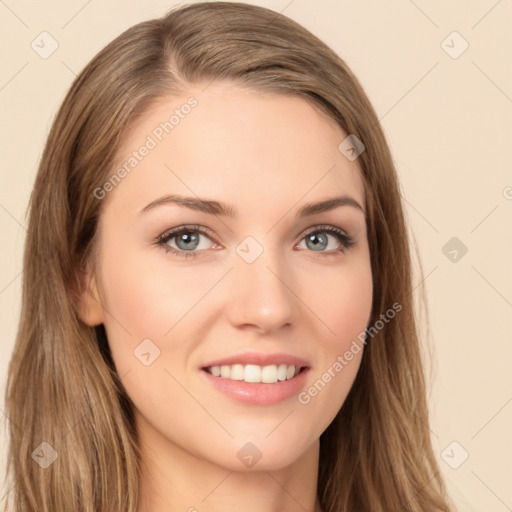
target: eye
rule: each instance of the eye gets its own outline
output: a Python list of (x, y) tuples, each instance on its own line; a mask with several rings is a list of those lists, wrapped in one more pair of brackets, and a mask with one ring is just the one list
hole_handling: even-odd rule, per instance
[[(210, 231), (201, 226), (194, 225), (192, 226), (183, 226), (169, 230), (158, 237), (156, 244), (162, 247), (166, 252), (170, 252), (178, 256), (185, 257), (197, 257), (201, 251), (209, 247), (204, 247), (201, 249), (197, 249), (200, 245), (200, 238), (203, 237), (210, 239)], [(174, 247), (170, 244), (173, 240), (176, 246)]]
[[(342, 229), (328, 225), (323, 225), (319, 226), (316, 226), (307, 231), (302, 240), (304, 240), (307, 248), (326, 256), (331, 256), (340, 252), (344, 253), (348, 249), (356, 243), (354, 239), (345, 233)], [(331, 246), (329, 251), (325, 251), (325, 249), (329, 248), (329, 237), (334, 238), (339, 244), (333, 243), (334, 247)]]
[[(201, 237), (212, 240), (213, 236), (208, 229), (198, 225), (191, 225), (189, 226), (182, 226), (168, 230), (157, 238), (155, 243), (166, 251), (181, 257), (188, 258), (190, 257), (195, 258), (202, 252), (208, 249), (207, 243), (201, 248)], [(343, 253), (356, 243), (354, 239), (345, 233), (342, 229), (328, 225), (322, 225), (310, 228), (302, 238), (305, 242), (306, 248), (325, 256), (332, 256), (338, 253)], [(334, 238), (338, 243), (333, 243), (334, 247), (329, 247), (330, 242), (329, 238)], [(330, 251), (325, 251), (328, 247)]]

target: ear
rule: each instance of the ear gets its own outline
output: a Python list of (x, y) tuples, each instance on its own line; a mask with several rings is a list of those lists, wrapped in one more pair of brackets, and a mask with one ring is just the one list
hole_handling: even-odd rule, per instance
[(85, 269), (79, 269), (77, 277), (76, 305), (79, 318), (86, 324), (92, 327), (104, 323), (104, 309), (102, 305), (98, 287), (96, 279), (89, 266)]

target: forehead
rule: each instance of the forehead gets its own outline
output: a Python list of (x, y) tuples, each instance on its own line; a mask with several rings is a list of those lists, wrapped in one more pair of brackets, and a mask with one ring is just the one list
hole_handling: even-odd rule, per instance
[(330, 196), (338, 192), (350, 194), (364, 206), (364, 185), (356, 162), (348, 160), (338, 148), (347, 135), (335, 121), (300, 97), (243, 88), (235, 84), (215, 82), (190, 88), (185, 95), (161, 98), (133, 123), (118, 152), (117, 168), (124, 165), (129, 172), (111, 194), (114, 201), (124, 199), (136, 203), (153, 200), (164, 193), (183, 193), (187, 195), (209, 196), (216, 199), (248, 205), (255, 202), (265, 206), (273, 196), (282, 201), (285, 196), (294, 204), (306, 195), (308, 200)]

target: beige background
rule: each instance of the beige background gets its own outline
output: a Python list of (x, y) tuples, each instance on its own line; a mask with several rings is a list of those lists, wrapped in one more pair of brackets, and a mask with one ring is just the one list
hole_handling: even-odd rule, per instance
[[(400, 173), (410, 227), (419, 245), (429, 302), (435, 359), (431, 394), (432, 438), (443, 474), (460, 511), (504, 512), (512, 509), (512, 373), (510, 369), (512, 350), (511, 322), (512, 314), (512, 180), (510, 152), (512, 128), (512, 2), (508, 0), (455, 1), (395, 0), (386, 2), (342, 1), (269, 0), (255, 3), (280, 11), (307, 27), (340, 54), (360, 79), (379, 115)], [(177, 1), (78, 0), (37, 2), (6, 0), (0, 2), (0, 32), (2, 36), (2, 64), (0, 68), (1, 144), (0, 226), (2, 238), (0, 254), (0, 390), (3, 394), (7, 364), (13, 344), (20, 302), (22, 251), (26, 226), (25, 211), (40, 156), (52, 119), (72, 80), (96, 52), (126, 28), (145, 19), (160, 16)], [(49, 32), (60, 46), (48, 59), (42, 59), (30, 46), (43, 30)], [(441, 250), (453, 236), (467, 246), (468, 252), (454, 263)], [(469, 458), (457, 469), (452, 468), (467, 451)], [(0, 439), (2, 464), (6, 445), (5, 436)], [(466, 41), (469, 46), (459, 57), (454, 58), (464, 47)]]

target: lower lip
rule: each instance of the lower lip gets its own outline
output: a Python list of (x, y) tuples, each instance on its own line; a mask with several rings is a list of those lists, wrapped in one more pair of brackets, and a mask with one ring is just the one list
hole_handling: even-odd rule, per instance
[(274, 383), (251, 383), (213, 376), (207, 370), (199, 370), (204, 378), (219, 391), (240, 402), (252, 405), (271, 405), (279, 403), (297, 395), (304, 386), (306, 378), (309, 368), (305, 368), (297, 375), (291, 379)]

